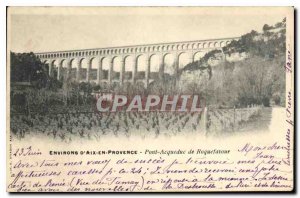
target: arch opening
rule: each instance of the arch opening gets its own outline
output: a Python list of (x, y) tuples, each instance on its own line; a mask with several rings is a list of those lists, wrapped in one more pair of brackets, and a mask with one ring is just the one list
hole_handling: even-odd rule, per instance
[(125, 63), (124, 74), (124, 80), (127, 80), (132, 79), (132, 75), (134, 64), (134, 60), (131, 56), (127, 56), (125, 59)]
[(170, 54), (166, 54), (164, 57), (163, 63), (164, 67), (164, 72), (165, 74), (174, 75), (175, 73), (175, 64), (174, 55)]
[(80, 75), (79, 79), (80, 81), (84, 80), (82, 81), (86, 80), (87, 76), (87, 72), (88, 62), (85, 58), (82, 58), (79, 62), (79, 71), (80, 69), (79, 73)]
[(188, 54), (184, 52), (185, 53), (181, 53), (179, 56), (178, 62), (179, 66), (179, 69), (181, 69), (185, 67), (189, 62), (189, 58)]
[(97, 62), (98, 62), (96, 58), (93, 58), (89, 61), (91, 61), (90, 76), (89, 75), (90, 80), (97, 80), (97, 74), (98, 66)]
[(76, 60), (75, 59), (71, 59), (69, 63), (70, 71), (70, 78), (72, 79), (76, 79), (76, 75), (77, 69)]
[(147, 66), (146, 63), (146, 57), (145, 55), (141, 55), (137, 57), (137, 64), (136, 79), (145, 79), (145, 74)]
[(57, 60), (53, 60), (50, 64), (51, 69), (49, 70), (51, 71), (50, 75), (54, 77), (57, 77), (58, 73), (58, 68), (59, 64)]
[(151, 56), (149, 62), (150, 60), (150, 70), (149, 79), (158, 79), (159, 77), (159, 67), (160, 67), (159, 63), (160, 65), (159, 60), (159, 56), (155, 54)]
[(109, 63), (109, 59), (108, 58), (104, 58), (101, 60), (102, 64), (102, 76), (104, 80), (107, 80), (108, 78), (108, 73), (110, 68), (108, 67), (110, 67)]
[(119, 57), (114, 57), (112, 61), (112, 78), (113, 80), (120, 79), (120, 74), (122, 66), (121, 63), (121, 58)]
[(194, 52), (193, 61), (198, 61), (205, 56), (206, 52), (204, 51), (199, 51), (195, 53)]
[(60, 65), (61, 65), (60, 72), (59, 76), (60, 75), (58, 78), (64, 80), (67, 78), (67, 68), (68, 70), (67, 61), (64, 59), (62, 59)]

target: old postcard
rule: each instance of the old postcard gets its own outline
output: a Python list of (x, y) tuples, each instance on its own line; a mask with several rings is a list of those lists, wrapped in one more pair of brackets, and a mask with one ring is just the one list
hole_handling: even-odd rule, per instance
[(244, 191), (294, 191), (294, 7), (7, 7), (7, 191), (12, 192), (221, 192)]

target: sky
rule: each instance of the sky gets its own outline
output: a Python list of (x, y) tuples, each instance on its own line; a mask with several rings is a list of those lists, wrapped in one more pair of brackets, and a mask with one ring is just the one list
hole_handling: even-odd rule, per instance
[(83, 49), (108, 47), (158, 43), (224, 38), (236, 37), (249, 32), (252, 30), (261, 31), (264, 24), (273, 25), (284, 18), (284, 10), (279, 8), (254, 8), (242, 9), (238, 7), (234, 8), (226, 8), (222, 7), (214, 8), (184, 8), (180, 7), (148, 8), (135, 7), (137, 8), (88, 7), (82, 8), (66, 7), (56, 8), (52, 7), (34, 8), (27, 7), (27, 8), (18, 7), (8, 9), (8, 44), (11, 51), (16, 52), (42, 52)]

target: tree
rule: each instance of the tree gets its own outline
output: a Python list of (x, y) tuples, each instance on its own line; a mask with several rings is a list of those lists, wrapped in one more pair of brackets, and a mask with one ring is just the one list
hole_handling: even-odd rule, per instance
[(263, 26), (263, 30), (264, 32), (270, 30), (274, 28), (273, 26), (268, 26), (270, 25), (266, 24)]
[(11, 63), (10, 68), (10, 74), (11, 82), (30, 82), (34, 87), (38, 88), (42, 88), (46, 87), (51, 88), (55, 87), (60, 86), (57, 82), (56, 79), (51, 78), (48, 74), (49, 69), (47, 65), (41, 62), (39, 58), (33, 53), (17, 53), (11, 52), (10, 55), (10, 59)]

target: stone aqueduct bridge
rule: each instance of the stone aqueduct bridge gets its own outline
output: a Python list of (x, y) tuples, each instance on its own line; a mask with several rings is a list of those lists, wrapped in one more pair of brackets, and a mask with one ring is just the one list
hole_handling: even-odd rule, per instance
[[(152, 71), (151, 67), (151, 63), (153, 56), (158, 56), (158, 77), (163, 79), (164, 73), (165, 57), (170, 53), (174, 58), (174, 62), (173, 66), (174, 72), (176, 75), (179, 67), (179, 61), (182, 54), (186, 54), (188, 58), (188, 62), (192, 62), (195, 61), (196, 54), (201, 52), (204, 53), (216, 49), (221, 49), (231, 41), (239, 38), (237, 37), (234, 38), (229, 38), (206, 40), (187, 41), (183, 42), (164, 43), (141, 45), (102, 48), (92, 49), (74, 50), (53, 52), (35, 53), (40, 58), (42, 62), (49, 64), (49, 75), (53, 75), (53, 69), (57, 66), (57, 78), (61, 80), (63, 64), (66, 64), (66, 76), (70, 77), (72, 70), (76, 70), (75, 74), (73, 75), (76, 81), (95, 81), (99, 84), (104, 82), (110, 84), (116, 82), (122, 84), (127, 81), (134, 83), (137, 81), (143, 81), (146, 87), (150, 82), (154, 80), (153, 75), (150, 75)], [(133, 65), (132, 72), (129, 78), (125, 79), (125, 62), (128, 57), (133, 58)], [(136, 78), (139, 71), (138, 65), (138, 61), (141, 56), (145, 56), (145, 65), (144, 73), (140, 79)], [(96, 61), (97, 65), (96, 72), (97, 79), (91, 79), (91, 69), (93, 61)], [(120, 59), (121, 68), (119, 68), (119, 74), (117, 78), (114, 74), (116, 58)], [(84, 58), (87, 63), (86, 73), (84, 79), (81, 79), (82, 65)], [(104, 59), (108, 59), (108, 63), (109, 65), (104, 76), (105, 71), (103, 68)]]

